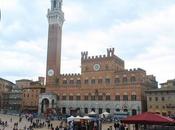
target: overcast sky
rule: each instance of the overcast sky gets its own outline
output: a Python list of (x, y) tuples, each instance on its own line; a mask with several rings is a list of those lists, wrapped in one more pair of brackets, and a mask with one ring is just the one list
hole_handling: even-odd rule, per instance
[[(63, 28), (62, 55), (62, 60), (61, 73), (80, 73), (80, 57), (81, 51), (88, 51), (90, 56), (95, 55), (106, 54), (106, 48), (115, 47), (115, 54), (125, 60), (126, 69), (135, 68), (141, 68), (147, 71), (147, 75), (152, 74), (156, 76), (158, 82), (162, 83), (169, 79), (175, 79), (175, 1), (173, 0), (63, 0), (63, 10), (65, 14), (65, 22)], [(46, 70), (47, 37), (48, 33), (48, 24), (46, 16), (48, 7), (50, 9), (50, 0), (0, 0), (0, 5), (2, 16), (0, 24), (0, 77), (15, 82), (15, 80), (27, 78), (28, 79), (36, 80), (38, 76), (45, 76)]]

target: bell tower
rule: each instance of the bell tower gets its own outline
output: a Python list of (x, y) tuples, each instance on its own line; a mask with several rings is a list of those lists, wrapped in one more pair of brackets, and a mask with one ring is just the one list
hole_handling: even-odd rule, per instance
[(64, 14), (62, 10), (62, 0), (51, 0), (51, 8), (49, 9), (48, 10), (47, 16), (48, 20), (48, 42), (47, 55), (47, 59), (46, 76), (46, 85), (49, 86), (55, 85), (57, 77), (58, 79), (60, 75), (61, 63), (61, 50), (62, 32), (62, 28), (64, 21)]

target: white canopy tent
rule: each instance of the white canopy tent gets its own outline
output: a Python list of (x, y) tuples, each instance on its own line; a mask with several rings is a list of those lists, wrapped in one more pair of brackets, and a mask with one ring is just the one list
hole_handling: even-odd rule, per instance
[(88, 116), (81, 117), (79, 116), (73, 117), (75, 116), (71, 116), (67, 118), (67, 122), (74, 121), (80, 121), (82, 119), (87, 120), (91, 120), (92, 118)]
[(81, 121), (79, 120), (83, 118), (79, 116), (78, 117), (77, 115), (74, 119), (74, 121)]
[(100, 115), (101, 118), (105, 118), (109, 116), (111, 114), (109, 113), (105, 111), (106, 112), (104, 112), (101, 114)]
[(73, 121), (75, 118), (74, 116), (71, 116), (67, 118), (67, 122)]
[(93, 111), (92, 111), (87, 114), (89, 115), (95, 115), (98, 114)]
[(88, 116), (84, 116), (83, 119), (89, 120), (92, 119)]

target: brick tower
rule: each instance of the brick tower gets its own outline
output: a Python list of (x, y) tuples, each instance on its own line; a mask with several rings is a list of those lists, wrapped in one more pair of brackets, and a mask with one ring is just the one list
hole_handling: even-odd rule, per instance
[(46, 85), (50, 87), (55, 85), (56, 81), (60, 75), (61, 57), (61, 48), (62, 32), (62, 28), (64, 21), (64, 14), (62, 10), (62, 0), (51, 0), (51, 9), (48, 9), (48, 13), (47, 16), (49, 25), (48, 30), (48, 41), (47, 58), (46, 76)]

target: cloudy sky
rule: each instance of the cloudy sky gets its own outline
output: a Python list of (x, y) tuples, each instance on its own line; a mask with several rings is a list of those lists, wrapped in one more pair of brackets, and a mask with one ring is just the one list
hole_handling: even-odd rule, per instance
[[(175, 79), (175, 7), (175, 0), (63, 0), (63, 10), (65, 14), (65, 21), (63, 29), (62, 56), (62, 64), (61, 73), (80, 73), (80, 57), (81, 51), (88, 51), (90, 56), (95, 55), (106, 54), (106, 48), (115, 47), (115, 54), (125, 60), (126, 69), (135, 68), (141, 68), (147, 71), (147, 74), (151, 74), (155, 75), (159, 83), (165, 82), (168, 79)], [(47, 35), (48, 25), (46, 16), (47, 10), (50, 6), (50, 0), (0, 0), (0, 6), (2, 15), (0, 25), (0, 77), (15, 82), (15, 80), (27, 78), (28, 79), (36, 80), (38, 76), (45, 76), (47, 44)]]

